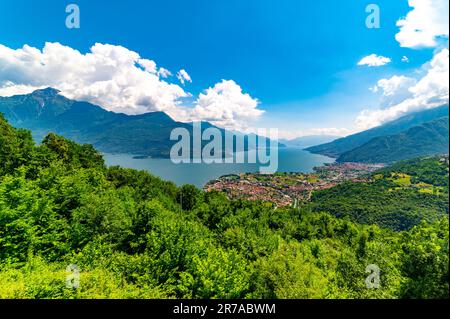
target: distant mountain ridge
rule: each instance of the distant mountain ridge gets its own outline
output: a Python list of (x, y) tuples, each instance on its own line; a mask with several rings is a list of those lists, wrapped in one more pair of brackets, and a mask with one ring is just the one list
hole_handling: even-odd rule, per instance
[(338, 136), (326, 135), (311, 135), (307, 136), (299, 137), (298, 138), (287, 140), (289, 139), (283, 139), (279, 141), (289, 147), (298, 147), (303, 148), (312, 147), (312, 146), (331, 142), (341, 137)]
[(79, 143), (85, 143), (92, 144), (101, 151), (115, 153), (126, 153), (162, 157), (167, 157), (173, 144), (169, 138), (171, 130), (177, 127), (183, 127), (191, 130), (192, 126), (185, 123), (176, 122), (163, 112), (155, 112), (132, 116), (120, 113), (111, 112), (91, 103), (70, 100), (63, 96), (56, 90), (49, 88), (42, 90), (38, 90), (30, 94), (13, 96), (8, 98), (0, 98), (0, 110), (13, 125), (31, 130), (35, 140), (39, 142), (50, 132), (54, 132)]
[[(0, 97), (0, 112), (4, 114), (7, 120), (14, 126), (31, 130), (34, 138), (39, 143), (48, 133), (53, 132), (80, 143), (91, 144), (100, 151), (108, 153), (123, 153), (156, 157), (169, 157), (170, 150), (176, 141), (170, 141), (170, 134), (174, 128), (185, 128), (191, 133), (193, 129), (192, 123), (177, 122), (163, 112), (154, 112), (137, 115), (129, 115), (111, 112), (91, 103), (71, 100), (59, 94), (58, 90), (49, 88), (41, 90), (37, 90), (30, 94), (7, 97)], [(206, 122), (202, 122), (202, 130), (215, 126)], [(223, 132), (226, 130), (218, 128)]]
[(350, 151), (341, 154), (337, 160), (339, 162), (356, 162), (379, 163), (391, 163), (397, 161), (418, 157), (440, 154), (448, 154), (449, 150), (449, 117), (444, 117), (418, 125), (398, 134), (373, 138), (368, 142)]
[(447, 104), (439, 107), (409, 114), (398, 119), (375, 128), (332, 141), (332, 142), (306, 148), (309, 152), (325, 155), (336, 158), (338, 162), (356, 162), (389, 163), (404, 159), (407, 159), (419, 156), (425, 156), (448, 153), (449, 130), (448, 129), (448, 116), (449, 108)]
[(343, 154), (363, 145), (372, 139), (377, 137), (393, 135), (400, 133), (413, 127), (448, 115), (449, 108), (447, 104), (439, 107), (418, 112), (412, 113), (395, 120), (374, 128), (348, 136), (328, 143), (310, 147), (306, 149), (311, 152), (337, 158)]

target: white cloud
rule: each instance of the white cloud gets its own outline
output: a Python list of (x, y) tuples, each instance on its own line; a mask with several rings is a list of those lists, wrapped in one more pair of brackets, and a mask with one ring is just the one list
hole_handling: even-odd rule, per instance
[(168, 70), (162, 67), (160, 67), (158, 73), (159, 76), (163, 78), (169, 78), (167, 77), (172, 76), (172, 73)]
[(185, 82), (192, 82), (190, 75), (183, 69), (182, 69), (177, 73), (177, 77), (184, 86)]
[(308, 135), (320, 135), (339, 136), (346, 136), (352, 133), (352, 131), (350, 129), (346, 128), (314, 128), (308, 132)]
[[(199, 96), (194, 104), (183, 105), (188, 97), (193, 96), (181, 87), (166, 80), (172, 74), (167, 69), (160, 67), (152, 60), (141, 58), (139, 54), (121, 46), (96, 43), (87, 54), (83, 54), (67, 46), (56, 43), (46, 43), (42, 50), (26, 45), (16, 51), (0, 44), (0, 96), (7, 96), (30, 93), (35, 90), (50, 87), (60, 90), (61, 94), (71, 99), (91, 102), (111, 111), (129, 114), (138, 114), (156, 111), (164, 111), (176, 120), (185, 122), (193, 120), (209, 120), (214, 124), (235, 129), (245, 128), (250, 121), (260, 116), (264, 112), (256, 108), (259, 102), (243, 92), (234, 81), (222, 81)], [(182, 83), (191, 82), (191, 78), (185, 70), (180, 70), (176, 75)]]
[(378, 92), (378, 88), (382, 90), (384, 96), (391, 96), (398, 95), (401, 90), (410, 90), (408, 89), (418, 81), (414, 78), (412, 78), (401, 75), (399, 76), (395, 75), (388, 79), (382, 79), (377, 82), (376, 88), (375, 92)]
[(449, 33), (449, 0), (408, 0), (409, 6), (413, 8), (407, 15), (405, 18), (399, 20), (396, 25), (400, 27), (400, 31), (396, 35), (396, 39), (402, 47), (416, 48), (423, 47), (433, 47), (437, 46), (437, 37), (448, 37)]
[[(237, 83), (231, 80), (223, 80), (201, 93), (194, 102), (187, 106), (184, 98), (192, 96), (178, 85), (170, 83), (164, 79), (171, 76), (170, 71), (159, 66), (152, 60), (141, 58), (139, 54), (123, 47), (104, 44), (95, 44), (88, 53), (84, 54), (67, 46), (56, 43), (46, 43), (42, 50), (28, 46), (16, 50), (0, 45), (0, 96), (8, 96), (30, 93), (35, 90), (50, 87), (60, 90), (61, 94), (71, 99), (91, 102), (111, 111), (132, 114), (138, 114), (155, 111), (164, 111), (176, 120), (185, 122), (190, 121), (208, 121), (218, 126), (236, 130), (247, 131), (265, 111), (258, 109), (259, 101), (243, 91)], [(304, 134), (344, 134), (345, 131), (334, 129), (318, 129)], [(190, 75), (184, 70), (180, 70), (179, 74), (184, 81), (191, 81)]]
[(420, 79), (414, 79), (402, 76), (395, 76), (389, 79), (383, 79), (378, 82), (377, 86), (383, 90), (383, 96), (388, 97), (390, 102), (382, 108), (377, 110), (365, 110), (357, 117), (356, 124), (360, 129), (367, 129), (398, 118), (406, 114), (416, 111), (433, 108), (439, 106), (449, 103), (449, 49), (443, 49), (435, 55), (431, 61), (422, 67), (424, 74)]
[(391, 62), (391, 59), (387, 57), (381, 56), (375, 54), (371, 54), (371, 55), (365, 57), (361, 59), (358, 63), (358, 65), (363, 66), (361, 65), (366, 65), (370, 67), (375, 67), (382, 66)]
[(158, 74), (156, 63), (151, 60), (141, 58), (139, 54), (124, 47), (98, 43), (94, 45), (88, 53), (84, 54), (67, 46), (56, 43), (46, 43), (42, 51), (26, 45), (16, 51), (0, 44), (0, 94), (5, 95), (12, 92), (29, 93), (36, 89), (44, 87), (52, 87), (60, 90), (62, 95), (72, 99), (88, 101), (101, 106), (108, 110), (130, 114), (136, 114), (154, 111), (164, 111), (170, 114), (176, 114), (180, 99), (190, 95), (179, 86), (162, 80)]
[(46, 88), (46, 86), (42, 86), (38, 87), (26, 85), (15, 85), (14, 83), (6, 81), (0, 88), (0, 96), (6, 97), (10, 97), (10, 96), (27, 94), (37, 89), (42, 89)]
[(221, 127), (243, 130), (248, 127), (249, 122), (256, 119), (265, 112), (257, 108), (259, 103), (257, 99), (252, 98), (249, 94), (243, 93), (241, 87), (232, 80), (222, 80), (222, 82), (218, 83), (213, 87), (208, 88), (205, 92), (200, 94), (198, 98), (192, 115), (195, 120), (203, 119)]
[(281, 139), (285, 139), (290, 140), (301, 137), (310, 136), (316, 136), (321, 135), (328, 136), (345, 137), (356, 132), (346, 128), (311, 128), (313, 129), (301, 130), (278, 130), (280, 140)]
[(419, 80), (417, 84), (410, 89), (414, 96), (422, 96), (426, 98), (426, 100), (439, 100), (448, 103), (449, 93), (449, 49), (443, 49), (435, 55), (427, 67), (427, 72), (425, 76)]
[(146, 72), (153, 74), (157, 73), (157, 67), (155, 62), (151, 60), (145, 59), (139, 59), (137, 62), (137, 64), (143, 68)]

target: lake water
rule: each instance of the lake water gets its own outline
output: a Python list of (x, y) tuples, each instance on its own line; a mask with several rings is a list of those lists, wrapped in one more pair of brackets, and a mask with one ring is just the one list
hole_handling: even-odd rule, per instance
[[(242, 164), (186, 164), (173, 164), (170, 159), (147, 158), (141, 159), (132, 158), (134, 156), (127, 154), (104, 154), (105, 161), (108, 166), (118, 165), (122, 167), (148, 171), (154, 175), (158, 176), (165, 180), (170, 180), (178, 185), (191, 184), (201, 188), (209, 181), (228, 174), (249, 173), (259, 172), (260, 164), (250, 164), (246, 163)], [(333, 163), (334, 159), (324, 156), (310, 153), (299, 148), (279, 148), (279, 159), (278, 172), (311, 172), (314, 167), (322, 165), (326, 163)]]

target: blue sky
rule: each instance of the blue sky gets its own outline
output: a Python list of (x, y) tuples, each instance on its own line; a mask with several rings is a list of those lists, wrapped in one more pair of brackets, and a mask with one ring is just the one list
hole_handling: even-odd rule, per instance
[[(251, 125), (258, 126), (279, 127), (288, 136), (318, 133), (324, 127), (357, 131), (355, 120), (364, 109), (376, 109), (380, 107), (380, 95), (369, 91), (381, 79), (399, 75), (413, 74), (436, 53), (437, 47), (401, 47), (395, 36), (399, 31), (396, 22), (412, 10), (407, 0), (311, 1), (286, 0), (282, 1), (246, 0), (213, 1), (209, 0), (175, 1), (94, 1), (74, 0), (81, 10), (81, 29), (69, 29), (65, 28), (65, 6), (71, 2), (46, 0), (42, 1), (2, 0), (0, 4), (0, 44), (12, 49), (18, 49), (26, 45), (41, 49), (46, 42), (57, 42), (86, 54), (95, 43), (119, 45), (136, 52), (143, 58), (150, 59), (174, 73), (184, 68), (193, 80), (182, 88), (195, 100), (198, 95), (222, 80), (233, 80), (243, 91), (259, 101), (257, 108), (265, 112)], [(378, 29), (368, 29), (365, 25), (367, 14), (364, 9), (370, 3), (376, 3), (380, 8), (382, 26)], [(378, 67), (358, 66), (358, 61), (371, 53), (390, 58), (392, 63)], [(401, 61), (403, 56), (408, 56), (408, 63)]]

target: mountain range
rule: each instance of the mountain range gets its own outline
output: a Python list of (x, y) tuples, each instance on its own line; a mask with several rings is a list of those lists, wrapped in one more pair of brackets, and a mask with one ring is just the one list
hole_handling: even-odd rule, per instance
[(449, 119), (448, 114), (449, 110), (448, 105), (438, 107), (422, 111), (411, 113), (400, 118), (377, 127), (323, 144), (306, 148), (310, 152), (324, 155), (336, 158), (338, 162), (356, 162), (389, 163), (414, 157), (448, 153), (449, 133)]
[[(170, 154), (170, 150), (176, 141), (170, 141), (170, 132), (176, 128), (186, 128), (192, 135), (193, 127), (192, 123), (177, 122), (163, 112), (152, 112), (139, 115), (129, 115), (108, 111), (99, 106), (86, 102), (71, 100), (61, 95), (58, 90), (48, 88), (41, 90), (37, 90), (30, 94), (7, 97), (0, 97), (0, 111), (13, 126), (31, 130), (35, 140), (39, 142), (50, 132), (56, 133), (80, 143), (91, 144), (100, 151), (107, 153), (123, 153), (143, 156), (160, 157), (167, 158)], [(207, 122), (202, 122), (202, 131), (214, 126)], [(246, 148), (256, 148), (246, 139)], [(218, 128), (223, 134), (226, 130)], [(230, 151), (223, 148), (223, 152)]]
[(415, 126), (403, 132), (393, 135), (377, 137), (372, 139), (368, 142), (350, 151), (344, 153), (339, 156), (337, 162), (366, 162), (389, 163), (406, 159), (437, 154), (448, 154), (449, 132), (449, 117), (443, 117), (438, 119)]
[(281, 139), (280, 142), (289, 147), (294, 147), (305, 148), (312, 147), (312, 146), (331, 142), (339, 138), (339, 136), (325, 135), (309, 135), (311, 136), (306, 136), (300, 137), (293, 139)]
[[(51, 131), (80, 143), (91, 144), (100, 151), (107, 153), (124, 153), (142, 156), (161, 157), (169, 157), (170, 150), (176, 141), (170, 141), (170, 134), (174, 128), (186, 128), (192, 135), (193, 127), (192, 123), (177, 122), (163, 112), (152, 112), (139, 115), (129, 115), (108, 111), (101, 107), (87, 102), (71, 100), (60, 94), (58, 90), (48, 88), (28, 94), (9, 97), (0, 97), (0, 111), (12, 125), (31, 130), (35, 140), (39, 142)], [(279, 146), (301, 147), (311, 152), (336, 158), (338, 162), (366, 162), (387, 163), (419, 156), (448, 153), (449, 132), (448, 105), (409, 114), (398, 119), (374, 128), (342, 138), (331, 136), (308, 136), (290, 140), (282, 140)], [(252, 149), (258, 146), (249, 142), (248, 135), (246, 135), (246, 149)], [(202, 130), (215, 126), (207, 122), (202, 122)], [(223, 148), (222, 153), (233, 151)], [(225, 129), (218, 128), (223, 134)], [(232, 132), (238, 136), (242, 133)], [(203, 141), (204, 146), (208, 141)]]

